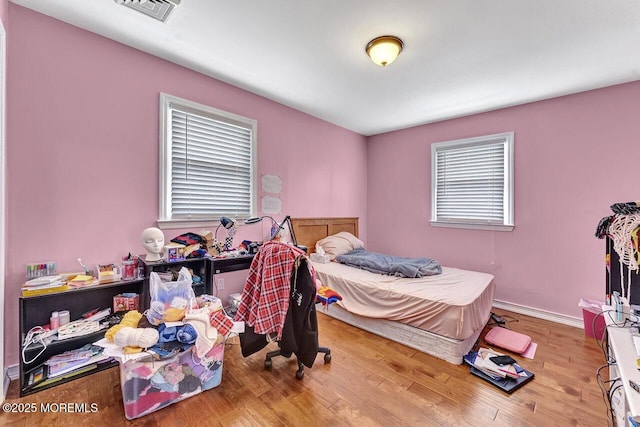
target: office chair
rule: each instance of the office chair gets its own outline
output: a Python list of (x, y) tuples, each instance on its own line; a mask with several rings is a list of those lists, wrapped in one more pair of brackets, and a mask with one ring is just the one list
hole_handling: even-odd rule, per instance
[(315, 280), (311, 272), (305, 252), (291, 245), (271, 241), (261, 246), (252, 263), (235, 319), (245, 322), (245, 332), (240, 335), (242, 354), (246, 357), (264, 348), (273, 336), (280, 349), (266, 353), (264, 365), (265, 369), (272, 368), (272, 358), (278, 356), (290, 357), (294, 353), (297, 358), (298, 368), (295, 378), (302, 379), (304, 375), (304, 366), (311, 368), (318, 353), (324, 353), (324, 363), (331, 363), (331, 353), (329, 348), (319, 346), (316, 307), (316, 293)]
[(272, 357), (282, 356), (288, 358), (295, 352), (297, 359), (298, 369), (296, 373), (296, 379), (302, 379), (304, 375), (304, 365), (311, 367), (318, 353), (324, 353), (324, 363), (331, 363), (331, 350), (327, 347), (319, 347), (318, 342), (318, 332), (316, 308), (316, 296), (315, 281), (310, 272), (307, 258), (300, 256), (296, 258), (290, 280), (290, 288), (289, 305), (285, 321), (283, 337), (278, 343), (279, 349), (267, 353), (264, 364), (266, 370), (272, 368)]

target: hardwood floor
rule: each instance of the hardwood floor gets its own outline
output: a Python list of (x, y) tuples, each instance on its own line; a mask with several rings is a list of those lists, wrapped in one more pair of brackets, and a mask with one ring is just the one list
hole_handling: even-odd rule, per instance
[(538, 345), (534, 361), (514, 355), (523, 367), (535, 373), (535, 379), (510, 395), (471, 375), (466, 366), (451, 364), (319, 314), (320, 342), (332, 348), (332, 362), (325, 365), (320, 354), (313, 368), (306, 370), (302, 381), (295, 378), (295, 359), (274, 358), (271, 372), (263, 369), (265, 350), (245, 359), (241, 357), (238, 338), (231, 339), (225, 353), (222, 384), (215, 388), (133, 421), (127, 421), (124, 417), (118, 367), (19, 399), (18, 383), (12, 381), (6, 403), (65, 403), (96, 403), (96, 413), (0, 413), (0, 426), (69, 426), (92, 425), (127, 426), (292, 426), (341, 425), (376, 426), (611, 426), (605, 403), (596, 380), (596, 371), (604, 362), (604, 356), (593, 338), (585, 337), (583, 330), (500, 310), (494, 311), (506, 317), (512, 329), (530, 335)]

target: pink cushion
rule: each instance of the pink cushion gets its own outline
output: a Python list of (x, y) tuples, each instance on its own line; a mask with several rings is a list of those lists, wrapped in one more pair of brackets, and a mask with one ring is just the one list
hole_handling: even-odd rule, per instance
[(506, 349), (519, 354), (524, 352), (531, 342), (531, 337), (511, 330), (500, 327), (494, 327), (485, 335), (485, 341), (490, 344)]

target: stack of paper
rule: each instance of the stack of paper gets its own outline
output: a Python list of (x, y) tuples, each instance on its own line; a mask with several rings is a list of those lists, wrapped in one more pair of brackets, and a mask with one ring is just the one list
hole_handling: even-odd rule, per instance
[(68, 287), (61, 275), (54, 275), (52, 276), (44, 276), (29, 280), (22, 285), (22, 296), (32, 296), (64, 291), (68, 289)]
[(464, 356), (463, 361), (470, 365), (470, 372), (475, 375), (491, 383), (509, 394), (534, 378), (534, 374), (524, 369), (516, 363), (504, 365), (499, 365), (490, 360), (491, 357), (497, 356), (501, 356), (502, 354), (486, 348), (481, 348), (476, 352), (471, 352)]
[(81, 348), (56, 355), (48, 359), (45, 363), (48, 367), (48, 378), (54, 378), (91, 364), (101, 361), (109, 357), (103, 353), (102, 348), (97, 346), (88, 345)]
[(97, 279), (92, 276), (83, 274), (79, 274), (67, 280), (68, 285), (73, 288), (82, 287), (90, 285), (99, 283)]
[[(520, 368), (517, 364), (503, 365), (499, 365), (490, 360), (491, 357), (500, 356), (503, 354), (485, 348), (481, 348), (478, 352), (468, 354), (468, 355), (464, 357), (470, 359), (466, 362), (489, 375), (502, 378), (506, 377), (517, 378), (520, 376), (516, 367)], [(471, 358), (474, 358), (471, 364)]]

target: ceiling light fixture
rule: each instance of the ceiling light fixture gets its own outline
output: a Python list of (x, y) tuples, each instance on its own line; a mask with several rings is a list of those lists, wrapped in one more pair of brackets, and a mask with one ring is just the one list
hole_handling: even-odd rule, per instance
[(403, 49), (403, 41), (397, 37), (389, 35), (386, 35), (375, 38), (368, 43), (365, 50), (367, 54), (372, 60), (375, 63), (383, 67), (384, 67), (392, 63)]

